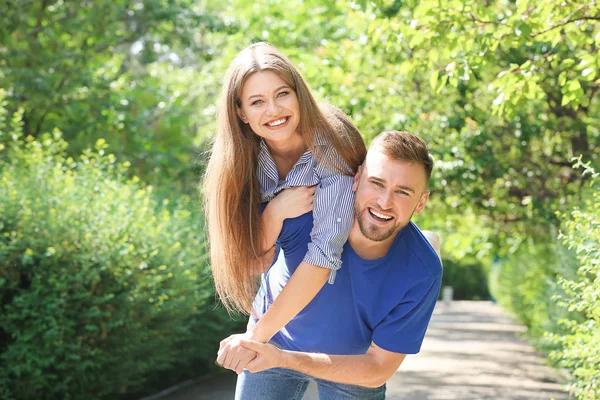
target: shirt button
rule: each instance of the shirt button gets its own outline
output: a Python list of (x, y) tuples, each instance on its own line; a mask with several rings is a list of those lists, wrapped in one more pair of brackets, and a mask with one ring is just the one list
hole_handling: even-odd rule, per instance
[(341, 218), (337, 218), (337, 223), (341, 223)]

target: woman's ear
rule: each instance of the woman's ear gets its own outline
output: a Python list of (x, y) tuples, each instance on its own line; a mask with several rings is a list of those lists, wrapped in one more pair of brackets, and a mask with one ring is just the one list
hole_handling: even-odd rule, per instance
[(243, 122), (247, 124), (248, 122), (248, 120), (243, 112), (240, 107), (237, 107), (236, 109), (238, 116)]

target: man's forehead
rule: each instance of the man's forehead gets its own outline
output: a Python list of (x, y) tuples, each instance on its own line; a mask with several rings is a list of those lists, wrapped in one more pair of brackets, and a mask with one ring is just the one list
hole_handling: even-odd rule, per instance
[(379, 149), (370, 149), (367, 154), (364, 167), (366, 178), (373, 177), (385, 180), (394, 180), (402, 181), (407, 184), (416, 185), (424, 185), (426, 179), (424, 166), (416, 162), (392, 159)]
[(400, 162), (392, 159), (379, 149), (375, 148), (376, 149), (369, 149), (366, 158), (365, 166), (370, 170), (374, 172), (376, 170), (387, 169), (392, 168), (395, 164), (398, 169)]

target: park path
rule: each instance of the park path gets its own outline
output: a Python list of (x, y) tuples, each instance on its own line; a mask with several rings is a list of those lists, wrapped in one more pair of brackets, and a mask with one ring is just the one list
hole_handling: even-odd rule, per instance
[[(407, 357), (398, 371), (389, 381), (387, 387), (387, 400), (476, 400), (483, 399), (506, 400), (566, 400), (569, 396), (562, 390), (560, 373), (544, 365), (542, 357), (534, 351), (520, 335), (525, 331), (524, 327), (516, 323), (498, 306), (490, 302), (457, 301), (446, 304), (440, 301), (437, 306), (420, 353)], [(151, 400), (232, 400), (235, 384), (235, 374), (224, 374), (219, 377), (191, 381), (146, 399)], [(318, 400), (312, 384), (303, 400)]]

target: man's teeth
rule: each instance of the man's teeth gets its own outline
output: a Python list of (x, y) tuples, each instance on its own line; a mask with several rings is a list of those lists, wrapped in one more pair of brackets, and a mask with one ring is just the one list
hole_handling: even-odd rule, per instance
[(283, 118), (269, 123), (267, 125), (272, 127), (281, 125), (287, 121), (287, 118)]
[(388, 220), (392, 218), (391, 216), (386, 216), (388, 215), (381, 214), (373, 210), (370, 210), (372, 214), (378, 217), (379, 218), (383, 219)]

